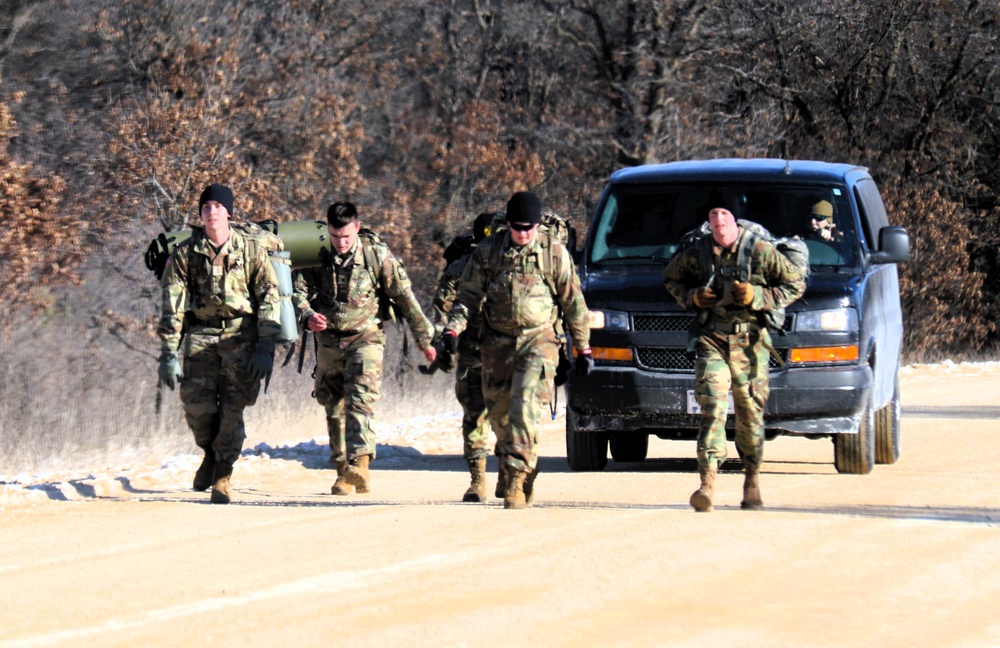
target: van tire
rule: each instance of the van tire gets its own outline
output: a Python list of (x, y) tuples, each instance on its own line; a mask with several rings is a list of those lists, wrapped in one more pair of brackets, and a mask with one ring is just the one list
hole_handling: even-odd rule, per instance
[(842, 474), (870, 474), (875, 464), (875, 412), (872, 402), (870, 395), (862, 415), (858, 431), (854, 434), (834, 434), (834, 446), (835, 452), (834, 462), (836, 470)]
[(875, 458), (877, 464), (894, 464), (900, 456), (901, 432), (901, 405), (899, 373), (897, 369), (895, 379), (894, 390), (892, 400), (884, 407), (876, 412), (875, 431)]
[(624, 432), (610, 434), (610, 453), (612, 458), (617, 462), (641, 462), (645, 460), (648, 453), (649, 433)]
[(566, 423), (566, 440), (567, 458), (570, 469), (576, 472), (584, 472), (603, 471), (608, 461), (608, 449), (609, 437), (607, 433), (578, 430), (575, 425), (575, 416), (569, 408), (567, 408)]

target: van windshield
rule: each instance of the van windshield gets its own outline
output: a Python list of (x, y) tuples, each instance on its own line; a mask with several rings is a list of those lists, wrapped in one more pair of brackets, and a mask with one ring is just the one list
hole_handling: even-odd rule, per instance
[(756, 185), (621, 185), (611, 188), (592, 226), (593, 236), (588, 262), (601, 264), (664, 263), (673, 256), (683, 235), (707, 220), (708, 198), (713, 191), (739, 197), (742, 210), (741, 218), (759, 223), (778, 237), (798, 236), (806, 241), (810, 255), (810, 265), (817, 270), (856, 265), (858, 239), (847, 192), (843, 187), (827, 186), (779, 185), (769, 183)]

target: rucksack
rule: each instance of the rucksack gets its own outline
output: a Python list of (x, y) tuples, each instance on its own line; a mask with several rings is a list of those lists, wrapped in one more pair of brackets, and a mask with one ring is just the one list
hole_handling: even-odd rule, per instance
[[(751, 275), (750, 262), (750, 251), (758, 237), (768, 241), (799, 270), (804, 280), (808, 277), (810, 269), (808, 248), (805, 242), (797, 236), (789, 237), (777, 237), (764, 227), (756, 222), (740, 219), (736, 222), (751, 235), (744, 236), (737, 253), (737, 263), (740, 281), (747, 281)], [(684, 234), (678, 247), (677, 253), (696, 245), (703, 277), (710, 278), (712, 273), (711, 229), (707, 220), (699, 227)], [(781, 331), (785, 321), (785, 308), (762, 312), (761, 317), (765, 326), (776, 331)]]
[(448, 265), (449, 264), (472, 252), (476, 246), (475, 237), (471, 234), (464, 234), (455, 237), (451, 243), (446, 247), (443, 253), (443, 257)]

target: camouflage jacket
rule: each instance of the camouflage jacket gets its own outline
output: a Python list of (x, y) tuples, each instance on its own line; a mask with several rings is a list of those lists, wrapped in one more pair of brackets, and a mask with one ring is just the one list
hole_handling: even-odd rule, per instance
[[(387, 296), (394, 302), (396, 310), (405, 319), (421, 350), (429, 348), (433, 330), (412, 292), (411, 283), (401, 262), (396, 259), (383, 242), (364, 241), (361, 236), (343, 259), (334, 253), (330, 261), (317, 267), (305, 268), (297, 272), (292, 300), (301, 320), (305, 323), (315, 312), (327, 317), (327, 331), (334, 335), (352, 334), (382, 324), (384, 314), (380, 314), (380, 297)], [(371, 245), (379, 267), (371, 269), (366, 267), (363, 245)]]
[(257, 315), (257, 336), (262, 339), (275, 338), (280, 330), (278, 282), (264, 247), (252, 241), (238, 229), (231, 227), (228, 241), (216, 252), (202, 229), (198, 230), (191, 238), (175, 247), (167, 264), (161, 281), (162, 307), (158, 333), (163, 351), (176, 352), (180, 343), (185, 311), (190, 311), (195, 319), (195, 327), (198, 320), (229, 319)]
[(713, 270), (710, 277), (704, 276), (696, 243), (671, 259), (664, 273), (664, 286), (681, 306), (690, 310), (697, 310), (692, 301), (695, 290), (711, 280), (711, 286), (719, 299), (716, 305), (700, 314), (700, 323), (759, 323), (758, 313), (783, 308), (802, 296), (805, 290), (805, 281), (796, 267), (768, 241), (758, 237), (750, 252), (750, 282), (754, 288), (754, 298), (749, 306), (738, 306), (734, 303), (731, 292), (732, 279), (725, 278), (737, 276), (737, 249), (747, 231), (741, 228), (738, 239), (731, 249), (725, 251), (711, 240)]
[[(540, 230), (530, 243), (521, 247), (513, 245), (508, 230), (481, 241), (472, 254), (461, 280), (457, 297), (445, 328), (461, 334), (480, 311), (485, 325), (497, 332), (515, 337), (554, 326), (561, 311), (563, 320), (576, 348), (582, 350), (589, 346), (588, 312), (574, 264), (565, 245)], [(545, 277), (545, 254), (553, 261)]]
[[(447, 264), (439, 280), (438, 287), (433, 299), (434, 323), (435, 333), (439, 334), (445, 329), (448, 318), (458, 294), (459, 285), (465, 269), (475, 248), (469, 252)], [(478, 358), (479, 350), (478, 336), (480, 324), (480, 317), (478, 313), (469, 322), (465, 332), (460, 336), (458, 342), (459, 355)]]

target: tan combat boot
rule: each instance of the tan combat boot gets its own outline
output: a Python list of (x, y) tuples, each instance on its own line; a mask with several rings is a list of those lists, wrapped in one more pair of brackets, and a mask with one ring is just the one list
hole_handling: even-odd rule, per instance
[(713, 510), (713, 503), (712, 499), (714, 492), (714, 484), (716, 476), (716, 469), (712, 468), (705, 468), (699, 470), (701, 482), (700, 488), (691, 495), (689, 502), (696, 512), (709, 512)]
[(760, 510), (763, 506), (759, 485), (759, 468), (752, 469), (748, 467), (745, 470), (745, 479), (743, 489), (743, 499), (741, 502), (741, 509), (748, 510)]
[(345, 468), (343, 477), (347, 483), (354, 486), (358, 494), (362, 494), (370, 492), (370, 479), (369, 466), (371, 455), (360, 455), (351, 460)]
[(470, 486), (463, 496), (462, 502), (486, 502), (486, 458), (479, 458), (468, 461), (469, 469), (471, 477), (471, 482)]
[(355, 493), (355, 487), (346, 481), (345, 474), (348, 463), (345, 461), (336, 461), (335, 464), (338, 476), (331, 488), (331, 495), (349, 496)]
[(201, 464), (197, 470), (193, 482), (193, 490), (201, 492), (206, 490), (213, 485), (214, 475), (214, 470), (216, 463), (215, 454), (213, 449), (210, 447), (205, 450), (205, 455)]
[(527, 507), (524, 490), (524, 485), (526, 473), (508, 468), (506, 476), (506, 488), (504, 496), (504, 509), (523, 509)]
[(506, 467), (502, 456), (500, 458), (498, 472), (498, 478), (495, 493), (495, 497), (500, 498), (504, 497), (506, 490)]
[(230, 480), (233, 470), (233, 464), (225, 461), (219, 461), (215, 464), (214, 473), (214, 481), (210, 499), (212, 503), (219, 504), (229, 504), (231, 500), (230, 484)]
[(533, 486), (538, 473), (538, 467), (536, 466), (525, 478), (523, 488), (526, 504), (532, 505), (534, 493)]

